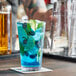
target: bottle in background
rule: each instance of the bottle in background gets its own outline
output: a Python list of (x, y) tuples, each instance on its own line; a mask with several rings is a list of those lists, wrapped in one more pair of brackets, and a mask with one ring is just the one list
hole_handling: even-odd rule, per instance
[(12, 15), (11, 10), (11, 6), (7, 4), (9, 3), (6, 2), (6, 0), (0, 0), (0, 55), (2, 55), (11, 54), (12, 48), (12, 23), (11, 19)]

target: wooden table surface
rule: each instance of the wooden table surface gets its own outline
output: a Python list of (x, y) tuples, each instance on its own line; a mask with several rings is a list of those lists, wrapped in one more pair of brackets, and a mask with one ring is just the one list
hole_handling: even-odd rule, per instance
[(43, 67), (49, 68), (54, 70), (52, 71), (54, 72), (37, 73), (33, 74), (23, 74), (19, 73), (9, 70), (10, 67), (16, 67), (20, 66), (20, 59), (18, 58), (13, 58), (15, 59), (4, 60), (0, 60), (0, 76), (76, 76), (76, 63), (61, 61), (52, 59), (44, 58), (43, 59), (43, 65), (42, 63)]

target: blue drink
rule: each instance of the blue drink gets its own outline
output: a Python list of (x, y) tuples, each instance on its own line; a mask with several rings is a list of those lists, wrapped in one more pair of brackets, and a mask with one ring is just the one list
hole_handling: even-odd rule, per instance
[(22, 69), (27, 70), (39, 70), (41, 68), (42, 60), (42, 54), (44, 39), (45, 25), (45, 23), (37, 20), (29, 20), (28, 22), (20, 23), (22, 22), (17, 22), (18, 32), (19, 39), (20, 51), (21, 65)]

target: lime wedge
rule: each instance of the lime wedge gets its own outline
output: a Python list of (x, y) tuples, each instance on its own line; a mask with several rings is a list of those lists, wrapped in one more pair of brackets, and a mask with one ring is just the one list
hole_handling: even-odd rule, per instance
[(34, 20), (29, 20), (30, 25), (31, 23), (31, 27), (35, 32), (36, 28), (36, 21)]

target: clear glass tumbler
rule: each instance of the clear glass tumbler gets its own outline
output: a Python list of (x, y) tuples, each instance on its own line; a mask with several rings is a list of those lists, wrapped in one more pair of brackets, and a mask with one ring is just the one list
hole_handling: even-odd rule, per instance
[(20, 51), (21, 64), (22, 70), (32, 71), (37, 70), (39, 70), (41, 68), (42, 62), (42, 58), (43, 50), (44, 40), (45, 26), (45, 22), (40, 21), (36, 20), (27, 20), (23, 22), (17, 22), (18, 32), (19, 39)]
[(69, 21), (69, 16), (68, 12), (69, 8), (68, 6), (69, 0), (56, 0), (56, 2), (52, 5), (54, 6), (52, 10), (53, 10), (53, 16), (57, 19), (56, 23), (52, 22), (51, 23), (51, 29), (49, 43), (50, 41), (49, 45), (50, 43), (50, 53), (58, 55), (62, 55), (67, 54), (68, 56), (68, 50), (69, 44), (68, 39), (69, 35), (68, 31), (69, 33), (69, 28), (68, 30), (70, 19)]

